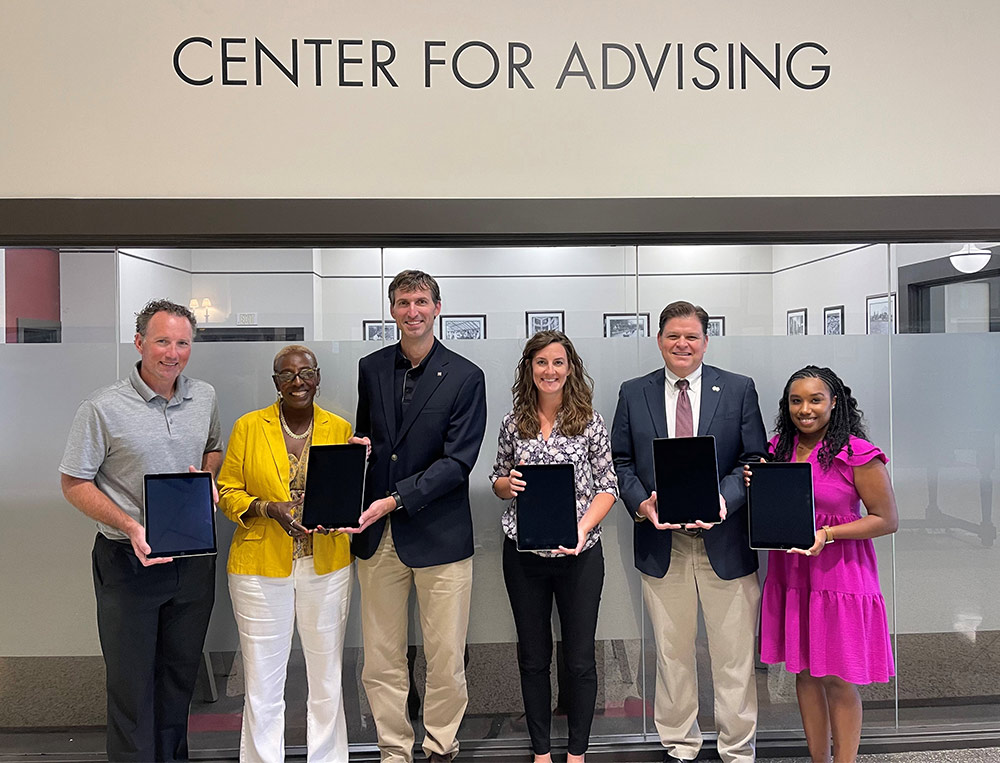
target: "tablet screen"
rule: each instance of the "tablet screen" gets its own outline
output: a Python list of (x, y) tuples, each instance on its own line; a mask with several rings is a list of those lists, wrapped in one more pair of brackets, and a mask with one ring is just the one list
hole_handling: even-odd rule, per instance
[(752, 476), (748, 492), (748, 505), (750, 546), (755, 549), (787, 549), (791, 548), (808, 549), (815, 543), (815, 521), (811, 464), (807, 462), (797, 463), (768, 463), (751, 464)]
[(328, 529), (358, 526), (363, 504), (367, 449), (364, 444), (312, 445), (310, 450), (305, 493), (302, 524), (311, 530), (320, 525)]
[(654, 471), (657, 496), (657, 511), (660, 522), (674, 524), (688, 524), (699, 520), (708, 523), (720, 523), (719, 483), (714, 435), (697, 437), (659, 438), (653, 440)]
[(526, 488), (516, 496), (516, 516), (518, 547), (519, 551), (557, 550), (559, 546), (572, 549), (576, 547), (578, 539), (576, 507), (574, 467), (571, 463), (537, 465), (520, 465), (515, 468), (522, 474)]
[(147, 542), (151, 549), (148, 558), (160, 558), (215, 554), (217, 550), (216, 541), (215, 510), (212, 498), (212, 474), (184, 472), (178, 473), (144, 475), (144, 522)]

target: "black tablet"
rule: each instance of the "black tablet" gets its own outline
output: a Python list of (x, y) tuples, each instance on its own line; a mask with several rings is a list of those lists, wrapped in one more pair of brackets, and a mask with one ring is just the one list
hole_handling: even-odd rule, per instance
[(148, 558), (160, 558), (217, 554), (215, 514), (212, 491), (212, 474), (205, 472), (144, 474), (144, 498), (143, 519), (147, 542), (151, 549)]
[(555, 551), (560, 546), (571, 549), (576, 547), (578, 540), (574, 467), (569, 463), (556, 464), (520, 465), (515, 468), (521, 473), (525, 482), (525, 489), (517, 494), (516, 505), (517, 545), (519, 551)]
[(814, 501), (811, 464), (807, 462), (797, 463), (777, 463), (769, 462), (750, 464), (752, 475), (748, 492), (749, 535), (751, 548), (785, 550), (792, 548), (807, 549), (815, 543), (815, 524)]
[(310, 448), (302, 522), (305, 527), (312, 529), (319, 525), (329, 529), (358, 526), (363, 507), (367, 449), (364, 444), (314, 445)]
[(654, 473), (657, 497), (657, 511), (660, 523), (689, 524), (699, 520), (711, 524), (720, 523), (719, 480), (714, 436), (698, 436), (696, 437), (658, 438), (653, 440)]

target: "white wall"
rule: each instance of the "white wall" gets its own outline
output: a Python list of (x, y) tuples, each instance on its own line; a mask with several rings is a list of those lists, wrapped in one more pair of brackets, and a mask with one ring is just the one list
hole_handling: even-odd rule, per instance
[(280, 326), (303, 327), (306, 341), (314, 338), (313, 277), (310, 272), (203, 274), (195, 272), (191, 277), (191, 295), (201, 301), (206, 298), (211, 299), (208, 321), (204, 320), (204, 307), (198, 310), (199, 325), (210, 327), (234, 327), (239, 313), (257, 313), (257, 326)]
[[(784, 335), (786, 310), (807, 307), (810, 334), (821, 333), (823, 307), (844, 304), (847, 333), (865, 333), (865, 297), (885, 290), (886, 246), (818, 246), (527, 247), (517, 248), (386, 249), (383, 257), (379, 249), (200, 250), (190, 253), (190, 282), (179, 271), (126, 257), (122, 258), (122, 336), (131, 336), (132, 315), (145, 300), (173, 288), (185, 304), (193, 297), (211, 299), (208, 326), (236, 326), (236, 313), (255, 312), (260, 326), (304, 326), (306, 340), (360, 340), (363, 320), (389, 319), (385, 287), (398, 270), (416, 267), (435, 274), (442, 287), (443, 315), (486, 314), (488, 338), (524, 338), (526, 310), (565, 310), (567, 331), (575, 337), (603, 337), (603, 314), (614, 312), (649, 312), (653, 327), (660, 308), (677, 298), (703, 305), (711, 315), (726, 317), (726, 336)], [(161, 252), (130, 250), (136, 255), (184, 267), (181, 256), (169, 260)], [(937, 252), (905, 252), (909, 256), (933, 256)], [(638, 293), (632, 274), (639, 270)]]
[[(648, 311), (652, 327), (661, 308), (670, 301), (682, 298), (704, 306), (711, 315), (726, 317), (726, 336), (786, 335), (786, 311), (806, 307), (809, 334), (823, 334), (823, 308), (844, 305), (846, 334), (866, 334), (866, 297), (896, 290), (896, 267), (949, 255), (959, 244), (893, 244), (891, 261), (885, 244), (835, 245), (467, 248), (331, 249), (130, 250), (121, 260), (121, 336), (132, 336), (135, 312), (149, 298), (165, 295), (187, 304), (191, 297), (211, 299), (208, 326), (235, 326), (238, 312), (256, 312), (259, 326), (303, 326), (307, 340), (361, 340), (363, 320), (390, 320), (385, 290), (392, 277), (403, 268), (418, 268), (434, 274), (442, 287), (443, 315), (486, 314), (488, 338), (524, 338), (526, 311), (564, 310), (566, 331), (574, 337), (602, 337), (604, 313)], [(199, 323), (205, 325), (203, 310), (198, 310)]]
[[(151, 6), (127, 0), (5, 2), (0, 35), (0, 71), (23, 73), (0, 81), (0, 100), (5, 106), (5, 138), (0, 148), (0, 197), (188, 198), (431, 198), (710, 197), (995, 194), (1000, 190), (1000, 154), (988, 125), (1000, 123), (1000, 82), (995, 75), (994, 51), (1000, 4), (975, 0), (882, 0), (876, 3), (808, 3), (768, 0), (752, 3), (688, 3), (632, 0), (620, 12), (603, 2), (552, 3), (518, 0), (498, 4), (437, 0), (432, 7), (396, 0), (343, 3), (309, 0), (277, 6), (268, 2), (178, 0)], [(796, 88), (782, 69), (780, 90), (751, 66), (746, 83), (700, 91), (690, 80), (712, 76), (693, 62), (693, 49), (704, 40), (722, 49), (710, 56), (726, 77), (726, 45), (743, 43), (764, 61), (773, 60), (775, 43), (781, 43), (782, 62), (799, 42), (815, 41), (829, 52), (805, 51), (792, 68), (815, 85), (813, 66), (830, 65), (830, 79), (814, 90)], [(327, 49), (324, 84), (317, 88), (310, 55), (300, 40), (336, 34), (395, 43), (397, 87), (371, 85), (369, 44), (352, 49), (367, 62), (347, 68), (364, 86), (337, 87), (336, 46)], [(436, 67), (431, 87), (424, 86), (423, 40), (447, 41), (440, 54), (449, 59), (464, 41), (485, 40), (498, 49), (503, 65), (496, 82), (482, 90), (462, 87), (447, 65)], [(622, 89), (601, 89), (601, 45), (608, 42), (643, 45), (654, 66), (665, 44), (672, 44), (656, 89), (637, 62), (634, 80)], [(257, 88), (252, 64), (254, 36), (288, 59), (291, 39), (299, 39), (301, 82), (297, 88), (268, 65)], [(530, 43), (533, 86), (507, 87), (507, 41)], [(246, 87), (222, 85), (220, 38), (227, 34), (252, 40), (232, 51), (249, 59), (230, 68)], [(181, 58), (194, 77), (215, 76), (209, 86), (186, 85), (173, 71), (172, 54), (183, 39), (205, 34), (214, 46), (194, 45)], [(597, 82), (593, 90), (578, 76), (557, 87), (576, 41)], [(473, 50), (465, 60), (467, 74), (481, 77), (487, 53)], [(615, 57), (610, 79), (624, 77), (625, 60)], [(684, 89), (677, 88), (678, 59), (684, 63)]]
[(315, 279), (312, 249), (254, 249), (172, 250), (131, 248), (122, 252), (119, 269), (120, 287), (120, 330), (124, 342), (134, 336), (134, 315), (149, 299), (164, 297), (185, 305), (194, 297), (200, 305), (206, 297), (211, 301), (206, 321), (205, 308), (199, 307), (196, 312), (199, 325), (211, 327), (236, 326), (237, 313), (256, 312), (258, 326), (302, 326), (307, 340), (314, 340), (315, 315), (313, 285)]
[[(114, 251), (70, 251), (62, 250), (59, 257), (60, 279), (60, 315), (63, 343), (117, 343), (120, 329), (114, 319), (116, 302), (124, 296), (116, 277), (116, 258)], [(134, 314), (131, 320), (131, 327), (123, 336), (125, 341), (130, 341), (134, 333)]]
[(442, 315), (487, 315), (487, 338), (523, 339), (526, 333), (526, 311), (544, 311), (561, 310), (565, 312), (564, 330), (574, 338), (603, 336), (603, 313), (635, 312), (636, 308), (635, 273), (635, 249), (631, 247), (524, 247), (516, 248), (385, 250), (385, 271), (387, 279), (403, 268), (418, 268), (434, 274), (442, 289)]
[(709, 245), (689, 245), (685, 246), (638, 246), (639, 268), (640, 275), (679, 275), (715, 274), (734, 275), (753, 273), (771, 273), (774, 247), (767, 245), (731, 245), (727, 246)]
[(777, 271), (839, 255), (849, 250), (861, 248), (865, 244), (856, 244), (845, 243), (841, 244), (776, 245), (772, 246), (772, 270)]
[[(443, 315), (486, 314), (488, 338), (524, 338), (526, 311), (565, 310), (567, 332), (576, 337), (603, 336), (603, 315), (615, 312), (649, 312), (652, 326), (665, 303), (681, 298), (703, 305), (711, 315), (726, 317), (726, 336), (785, 335), (786, 310), (807, 307), (809, 334), (822, 333), (823, 307), (844, 304), (846, 333), (866, 333), (865, 297), (896, 288), (886, 286), (886, 245), (787, 246), (542, 247), (419, 249), (230, 249), (172, 253), (162, 250), (128, 250), (133, 256), (121, 257), (121, 336), (131, 337), (134, 313), (148, 298), (165, 295), (187, 304), (191, 297), (212, 300), (207, 326), (235, 326), (237, 313), (254, 312), (259, 326), (304, 326), (306, 340), (354, 340), (362, 338), (362, 320), (390, 320), (385, 290), (392, 277), (403, 268), (418, 268), (434, 274), (442, 287)], [(956, 245), (894, 245), (894, 255), (901, 264), (947, 255)], [(638, 289), (632, 274), (639, 272)], [(206, 325), (200, 308), (199, 323)]]
[(322, 280), (319, 274), (322, 269), (322, 250), (315, 247), (312, 251), (312, 302), (313, 312), (311, 324), (313, 328), (313, 341), (322, 340), (324, 336), (323, 318), (324, 306)]
[(236, 326), (238, 313), (257, 313), (257, 326), (303, 327), (305, 340), (314, 340), (313, 254), (311, 249), (221, 249), (194, 251), (192, 258), (192, 297), (201, 301), (206, 298), (211, 299), (208, 321), (204, 323), (204, 311), (199, 309), (199, 323), (212, 327)]
[(135, 248), (131, 247), (119, 250), (129, 255), (176, 268), (185, 271), (190, 271), (192, 266), (192, 250), (183, 248)]
[(258, 249), (205, 249), (193, 250), (189, 267), (192, 273), (208, 274), (213, 273), (254, 273), (289, 272), (294, 273), (313, 272), (313, 250), (306, 248), (290, 248), (286, 249), (266, 248)]
[(129, 342), (135, 336), (135, 316), (149, 300), (163, 298), (169, 299), (179, 304), (188, 305), (191, 298), (191, 254), (189, 250), (150, 250), (130, 249), (121, 251), (118, 261), (119, 295), (119, 327), (121, 342)]
[(771, 331), (777, 336), (786, 334), (787, 310), (807, 309), (807, 331), (808, 335), (823, 334), (823, 311), (825, 307), (844, 305), (844, 334), (867, 334), (866, 297), (889, 291), (888, 248), (883, 243), (865, 246), (826, 247), (798, 246), (775, 247), (775, 262), (783, 262), (782, 269), (777, 269), (772, 278), (773, 302)]

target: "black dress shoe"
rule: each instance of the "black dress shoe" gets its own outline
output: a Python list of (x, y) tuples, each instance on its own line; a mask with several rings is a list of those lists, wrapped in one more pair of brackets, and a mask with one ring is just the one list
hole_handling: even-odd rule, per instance
[(663, 759), (663, 763), (693, 763), (690, 761), (686, 761), (683, 759), (678, 758), (674, 756), (669, 753), (665, 752)]
[(449, 756), (444, 755), (437, 753), (431, 753), (428, 759), (429, 763), (450, 763), (451, 759)]

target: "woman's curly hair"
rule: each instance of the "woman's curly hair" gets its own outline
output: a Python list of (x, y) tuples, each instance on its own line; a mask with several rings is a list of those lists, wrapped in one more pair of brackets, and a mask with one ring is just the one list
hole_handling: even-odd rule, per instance
[(789, 461), (792, 457), (793, 442), (798, 431), (791, 417), (788, 400), (792, 383), (805, 378), (818, 378), (826, 385), (835, 404), (831, 412), (830, 419), (816, 458), (825, 472), (830, 468), (836, 455), (847, 445), (849, 454), (854, 454), (849, 444), (850, 435), (868, 440), (868, 434), (863, 419), (863, 414), (849, 387), (829, 368), (810, 365), (795, 372), (786, 383), (779, 405), (779, 411), (775, 421), (775, 431), (778, 436), (774, 456), (775, 461)]

